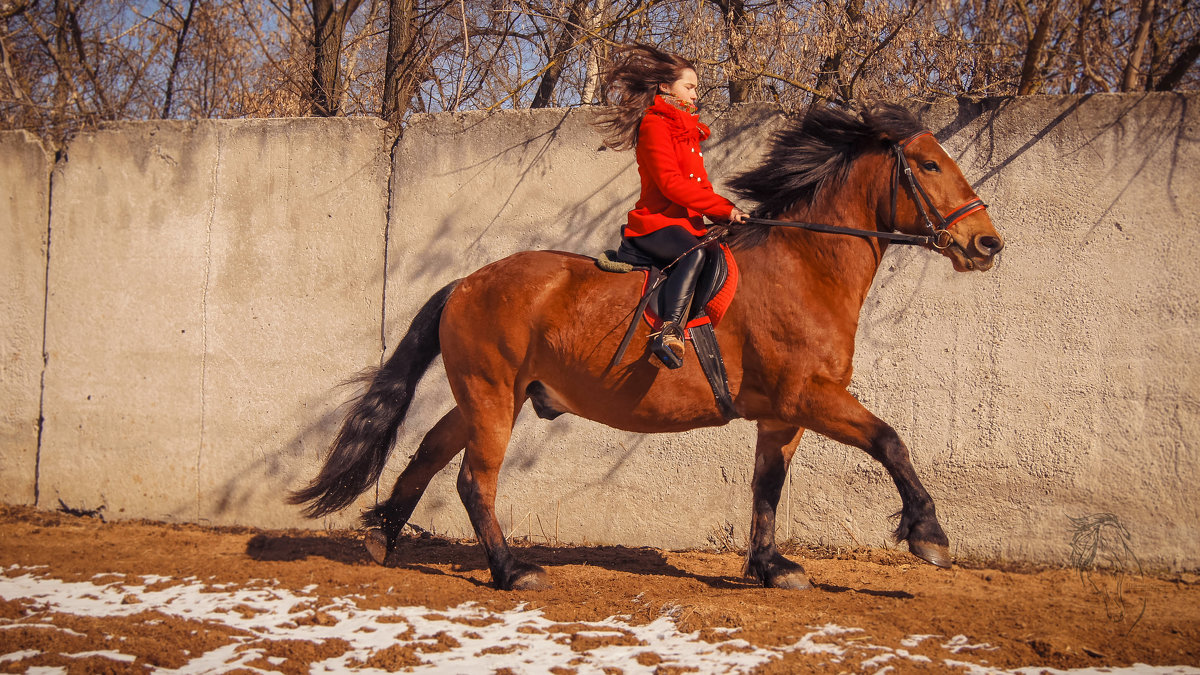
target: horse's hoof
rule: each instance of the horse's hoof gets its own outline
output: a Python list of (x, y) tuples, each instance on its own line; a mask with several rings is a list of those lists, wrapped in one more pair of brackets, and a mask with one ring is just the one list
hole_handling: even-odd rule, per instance
[(371, 528), (367, 530), (364, 540), (364, 545), (368, 553), (375, 562), (380, 565), (384, 565), (389, 552), (388, 546), (387, 537), (381, 528)]
[(774, 588), (792, 590), (806, 590), (812, 587), (811, 583), (802, 570), (791, 570), (770, 577), (766, 580), (764, 585), (769, 588)]
[(941, 568), (950, 568), (952, 564), (952, 560), (947, 546), (933, 543), (912, 541), (910, 539), (909, 544), (910, 552), (917, 557), (931, 564)]
[(757, 580), (765, 587), (794, 590), (804, 590), (812, 587), (802, 566), (777, 553), (772, 558), (765, 562), (760, 559), (749, 562), (745, 570), (746, 576)]
[(522, 591), (537, 591), (550, 589), (551, 585), (544, 569), (535, 565), (520, 565), (519, 570), (514, 572), (506, 586), (507, 590)]

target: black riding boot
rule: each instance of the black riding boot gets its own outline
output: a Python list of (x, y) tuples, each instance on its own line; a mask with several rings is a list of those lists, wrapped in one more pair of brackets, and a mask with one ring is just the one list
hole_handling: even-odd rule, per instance
[(659, 332), (652, 343), (652, 352), (671, 370), (682, 366), (685, 352), (684, 329), (698, 279), (705, 266), (706, 252), (702, 247), (689, 253), (674, 266), (662, 289), (662, 317), (663, 323)]

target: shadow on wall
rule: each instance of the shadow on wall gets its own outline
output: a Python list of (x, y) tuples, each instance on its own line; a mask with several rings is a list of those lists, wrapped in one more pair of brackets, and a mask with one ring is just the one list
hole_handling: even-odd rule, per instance
[[(997, 139), (1012, 134), (997, 133), (995, 123), (1008, 109), (1021, 105), (1022, 99), (999, 98), (976, 101), (960, 100), (955, 118), (933, 132), (942, 143), (966, 129), (976, 127), (961, 146), (978, 153), (974, 163), (988, 169), (971, 182), (977, 188), (1004, 171), (1036, 145), (1049, 140), (1059, 145), (1058, 156), (1067, 158), (1089, 150), (1102, 157), (1110, 148), (1096, 147), (1116, 130), (1119, 151), (1115, 158), (1121, 167), (1136, 163), (1134, 171), (1121, 170), (1128, 177), (1123, 187), (1096, 220), (1093, 228), (1098, 227), (1160, 151), (1169, 146), (1168, 179), (1162, 186), (1167, 200), (1177, 214), (1183, 215), (1183, 210), (1178, 203), (1175, 189), (1181, 160), (1179, 150), (1197, 139), (1188, 137), (1187, 119), (1189, 112), (1189, 98), (1182, 94), (1149, 93), (1142, 95), (1085, 95), (1061, 98), (1071, 102), (1023, 144), (1002, 158), (997, 158)], [(1094, 113), (1108, 118), (1077, 141), (1069, 134), (1048, 137), (1070, 119)], [(1150, 110), (1142, 115), (1156, 121), (1153, 125), (1130, 123), (1131, 114), (1144, 106)], [(920, 110), (927, 113), (932, 106), (926, 106)], [(966, 150), (954, 159), (960, 161)], [(1126, 141), (1127, 132), (1134, 135)]]
[[(286, 508), (287, 491), (306, 483), (315, 475), (316, 461), (323, 461), (331, 441), (336, 434), (348, 406), (356, 396), (357, 392), (343, 404), (325, 413), (302, 427), (290, 438), (281, 444), (269, 436), (251, 440), (245, 447), (246, 455), (257, 455), (253, 461), (240, 469), (236, 475), (225, 480), (211, 490), (201, 509), (202, 517), (206, 510), (218, 519), (235, 518), (265, 504)], [(314, 397), (296, 407), (301, 410), (318, 410), (327, 406), (328, 398)], [(350, 385), (346, 384), (330, 392), (328, 396), (343, 396)]]
[[(504, 239), (518, 231), (515, 248), (502, 252), (501, 257), (520, 250), (551, 249), (594, 255), (619, 243), (619, 232), (638, 195), (634, 152), (625, 150), (615, 158), (607, 155), (616, 151), (602, 150), (600, 134), (585, 126), (591, 112), (563, 111), (551, 127), (527, 139), (501, 147), (482, 159), (430, 178), (451, 180), (460, 186), (444, 198), (458, 203), (439, 218), (423, 248), (413, 256), (403, 274), (408, 278), (445, 276), (447, 269), (460, 269), (465, 258), (481, 266), (493, 261), (486, 241), (499, 238), (497, 226), (505, 228)], [(705, 144), (709, 171), (721, 191), (723, 179), (757, 161), (769, 135), (784, 119), (773, 107), (755, 107), (732, 123), (717, 120), (713, 139)], [(562, 204), (548, 215), (533, 214), (520, 198), (541, 200), (562, 195)], [(485, 209), (475, 197), (463, 194), (474, 186), (494, 188), (499, 196), (487, 199)], [(565, 169), (590, 177), (591, 182), (581, 184), (556, 173)], [(467, 243), (459, 243), (461, 232), (479, 230)], [(466, 127), (464, 134), (487, 121), (483, 118)], [(393, 279), (401, 270), (390, 270)]]

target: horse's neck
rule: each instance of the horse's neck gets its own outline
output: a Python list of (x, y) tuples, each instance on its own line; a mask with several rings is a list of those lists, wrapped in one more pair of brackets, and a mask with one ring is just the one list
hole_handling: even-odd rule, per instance
[[(868, 293), (886, 247), (883, 240), (857, 237), (849, 235), (824, 234), (795, 228), (776, 227), (763, 245), (746, 251), (747, 267), (768, 274), (784, 273), (838, 290), (844, 296), (846, 308), (856, 317)], [(800, 204), (781, 216), (783, 220), (812, 222), (861, 229), (877, 229), (879, 195), (873, 189), (865, 188), (826, 189), (810, 204)], [(871, 176), (875, 170), (868, 160), (859, 160), (843, 185), (871, 186)]]

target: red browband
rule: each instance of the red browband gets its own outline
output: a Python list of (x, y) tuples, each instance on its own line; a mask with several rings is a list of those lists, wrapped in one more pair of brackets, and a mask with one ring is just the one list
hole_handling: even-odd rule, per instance
[(900, 142), (899, 144), (902, 149), (907, 148), (908, 145), (920, 138), (927, 135), (932, 136), (932, 132), (924, 131), (925, 132), (920, 132), (909, 137)]

